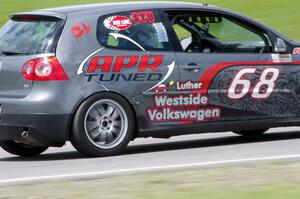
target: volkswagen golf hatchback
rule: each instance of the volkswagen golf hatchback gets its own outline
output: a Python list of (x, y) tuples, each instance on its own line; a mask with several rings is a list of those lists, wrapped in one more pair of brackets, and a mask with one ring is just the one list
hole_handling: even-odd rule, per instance
[(203, 4), (181, 3), (144, 2), (136, 3), (97, 4), (49, 9), (13, 14), (0, 31), (0, 139), (1, 147), (10, 153), (22, 156), (32, 156), (40, 154), (49, 147), (61, 147), (69, 140), (79, 152), (91, 156), (106, 156), (120, 153), (130, 141), (138, 137), (168, 138), (176, 135), (209, 132), (231, 131), (243, 135), (260, 135), (272, 127), (294, 126), (300, 124), (300, 44), (287, 38), (269, 27), (242, 15), (228, 10)]

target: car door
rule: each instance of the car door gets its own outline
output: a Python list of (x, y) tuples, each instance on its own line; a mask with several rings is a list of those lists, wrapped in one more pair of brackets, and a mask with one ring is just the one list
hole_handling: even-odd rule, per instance
[[(176, 82), (176, 90), (181, 92), (185, 96), (191, 98), (192, 102), (187, 106), (181, 106), (181, 109), (189, 110), (191, 114), (197, 113), (190, 116), (190, 123), (199, 122), (261, 119), (292, 117), (299, 116), (299, 102), (296, 98), (299, 88), (292, 79), (290, 75), (296, 76), (299, 72), (299, 66), (295, 65), (290, 54), (280, 54), (272, 52), (274, 47), (268, 32), (242, 19), (211, 11), (192, 11), (186, 12), (181, 10), (179, 11), (165, 11), (174, 31), (169, 34), (176, 34), (177, 39), (172, 42), (179, 44), (181, 49), (176, 53), (177, 63), (179, 67), (181, 78), (180, 82)], [(197, 103), (202, 100), (208, 103)]]
[(165, 120), (160, 109), (155, 106), (155, 96), (169, 95), (173, 90), (169, 88), (173, 81), (179, 81), (180, 77), (178, 68), (175, 64), (176, 57), (174, 51), (172, 51), (170, 42), (164, 23), (161, 19), (161, 12), (158, 10), (135, 10), (125, 12), (112, 13), (108, 15), (101, 16), (98, 21), (97, 32), (98, 40), (102, 47), (93, 53), (89, 58), (88, 66), (84, 66), (84, 71), (87, 71), (87, 75), (90, 81), (96, 82), (107, 90), (119, 93), (126, 97), (135, 107), (135, 111), (138, 121), (138, 125), (141, 130), (151, 128), (152, 124)]

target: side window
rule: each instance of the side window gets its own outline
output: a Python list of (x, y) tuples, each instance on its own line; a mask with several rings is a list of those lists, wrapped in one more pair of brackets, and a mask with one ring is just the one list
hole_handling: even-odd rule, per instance
[(134, 50), (159, 51), (163, 51), (170, 50), (170, 46), (169, 39), (167, 34), (166, 29), (161, 19), (159, 14), (155, 11), (135, 11), (131, 12), (125, 12), (112, 14), (103, 16), (99, 18), (98, 23), (97, 29), (97, 34), (98, 40), (102, 46), (126, 50)]
[(205, 13), (189, 15), (181, 14), (173, 14), (169, 13), (168, 16), (172, 24), (174, 30), (179, 40), (182, 49), (186, 52), (215, 53), (266, 53), (271, 51), (271, 44), (270, 40), (265, 32), (261, 30), (255, 30), (247, 25), (230, 18), (217, 14)]
[(178, 38), (181, 45), (182, 49), (186, 49), (191, 42), (192, 40), (192, 36), (191, 32), (190, 32), (184, 28), (177, 24), (175, 24), (174, 23), (173, 28)]
[[(206, 27), (209, 33), (214, 37), (225, 43), (225, 42), (230, 43), (240, 42), (241, 43), (246, 42), (250, 42), (259, 45), (264, 45), (264, 41), (262, 37), (256, 33), (240, 25), (223, 17), (222, 17), (220, 22), (216, 23), (209, 23), (205, 24), (209, 27)], [(197, 25), (203, 28), (206, 25), (198, 22)]]

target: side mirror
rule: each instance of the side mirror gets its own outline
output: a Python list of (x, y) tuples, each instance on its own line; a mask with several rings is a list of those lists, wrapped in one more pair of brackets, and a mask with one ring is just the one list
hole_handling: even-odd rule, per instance
[(287, 51), (287, 47), (285, 41), (280, 38), (277, 38), (275, 44), (275, 49), (274, 49), (276, 53), (286, 53)]

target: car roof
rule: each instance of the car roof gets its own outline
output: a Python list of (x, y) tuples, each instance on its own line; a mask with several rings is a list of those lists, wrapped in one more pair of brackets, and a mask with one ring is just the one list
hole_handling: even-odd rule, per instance
[(10, 15), (10, 17), (20, 15), (44, 15), (51, 16), (63, 19), (66, 19), (68, 14), (81, 14), (82, 12), (89, 13), (87, 12), (107, 13), (116, 11), (117, 12), (127, 11), (132, 10), (160, 9), (204, 9), (208, 10), (229, 11), (226, 9), (206, 4), (197, 3), (175, 2), (156, 2), (149, 1), (145, 2), (130, 2), (108, 3), (88, 4), (60, 7), (51, 8), (35, 10), (27, 12), (17, 13)]
[(152, 9), (199, 9), (211, 11), (215, 11), (229, 13), (232, 15), (241, 17), (249, 22), (250, 22), (279, 35), (283, 38), (288, 39), (287, 37), (276, 31), (270, 27), (264, 24), (258, 22), (248, 17), (234, 11), (219, 7), (210, 5), (203, 3), (173, 2), (169, 1), (170, 2), (158, 2), (149, 1), (145, 2), (131, 2), (109, 3), (87, 4), (69, 6), (52, 8), (36, 10), (30, 12), (16, 13), (11, 15), (11, 17), (15, 15), (31, 14), (36, 15), (47, 15), (52, 16), (63, 19), (67, 19), (67, 15), (70, 13), (91, 12), (104, 13), (116, 11), (120, 12), (121, 11), (135, 10)]
[(131, 10), (132, 8), (137, 9), (147, 9), (168, 8), (175, 8), (173, 9), (180, 8), (205, 8), (212, 7), (217, 8), (213, 6), (209, 6), (206, 4), (193, 3), (173, 2), (154, 2), (148, 1), (146, 2), (133, 2), (111, 3), (106, 3), (92, 4), (80, 5), (61, 7), (39, 10), (37, 11), (42, 11), (57, 12), (66, 14), (74, 12), (90, 11), (97, 10), (105, 10), (109, 9), (110, 10), (114, 7), (119, 10), (121, 6), (122, 10)]
[[(106, 13), (115, 12), (113, 11), (119, 12), (132, 10), (163, 9), (200, 9), (210, 11), (216, 11), (228, 13), (241, 17), (243, 16), (245, 20), (247, 20), (256, 23), (258, 23), (248, 17), (242, 15), (233, 11), (229, 10), (228, 9), (210, 5), (203, 3), (179, 2), (173, 2), (169, 1), (164, 2), (162, 1), (160, 2), (149, 1), (145, 2), (129, 2), (109, 3), (87, 4), (78, 5), (61, 7), (51, 8), (36, 10), (29, 12), (17, 13), (10, 15), (12, 16), (28, 14), (31, 15), (46, 15), (55, 17), (63, 19), (66, 19), (69, 14), (81, 15), (81, 13)], [(266, 27), (265, 25), (261, 24), (261, 26)]]

